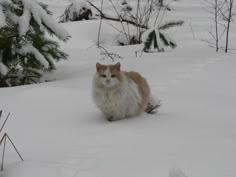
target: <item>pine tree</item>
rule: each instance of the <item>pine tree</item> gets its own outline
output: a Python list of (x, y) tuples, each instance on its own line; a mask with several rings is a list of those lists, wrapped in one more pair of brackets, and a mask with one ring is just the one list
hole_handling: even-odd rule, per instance
[(42, 82), (42, 77), (45, 72), (49, 72), (56, 69), (55, 62), (68, 57), (68, 55), (61, 50), (57, 42), (54, 41), (50, 38), (46, 37), (46, 32), (52, 36), (55, 36), (64, 41), (68, 40), (69, 36), (67, 32), (51, 17), (52, 13), (48, 9), (48, 5), (41, 3), (39, 3), (35, 0), (1, 0), (0, 3), (0, 71), (0, 87), (12, 86)]

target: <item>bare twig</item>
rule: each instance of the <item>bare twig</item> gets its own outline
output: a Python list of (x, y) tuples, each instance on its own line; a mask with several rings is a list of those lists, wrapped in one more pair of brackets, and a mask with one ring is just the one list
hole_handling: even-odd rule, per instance
[(120, 16), (112, 0), (109, 0), (112, 5), (112, 6), (120, 20), (121, 25), (125, 35), (128, 43), (129, 43), (130, 39), (129, 41), (129, 35), (127, 33), (123, 24), (123, 20), (121, 19), (123, 19), (121, 15)]
[(2, 143), (4, 140), (3, 147), (3, 151), (2, 158), (1, 171), (3, 171), (3, 166), (5, 154), (6, 140), (6, 136), (4, 135), (6, 135), (5, 133), (1, 140), (0, 145), (0, 147)]
[[(6, 146), (6, 140), (8, 139), (15, 150), (22, 161), (23, 161), (23, 159), (16, 147), (13, 142), (10, 138), (7, 133), (4, 133), (0, 141), (0, 148), (3, 143), (2, 161), (1, 166), (1, 171), (3, 171), (4, 163), (5, 154)], [(10, 115), (10, 113), (9, 113), (6, 118), (0, 130), (0, 134), (1, 133)], [(0, 112), (0, 119), (2, 114), (2, 109)]]
[[(102, 22), (102, 18), (100, 18), (99, 28), (98, 33), (98, 48), (100, 45), (100, 38), (101, 28)], [(101, 2), (101, 12), (103, 9), (103, 0)]]
[(196, 39), (193, 28), (191, 22), (190, 23), (190, 27), (194, 40), (196, 40)]
[(230, 0), (228, 5), (228, 9), (229, 13), (228, 11), (227, 25), (226, 36), (226, 42), (225, 51), (227, 54), (228, 50), (229, 36), (230, 27), (232, 15), (233, 4), (234, 0)]
[(16, 147), (13, 142), (8, 135), (7, 133), (6, 136), (14, 148), (21, 160), (24, 161), (22, 157)]
[(119, 55), (111, 52), (110, 52), (104, 47), (100, 45), (99, 47), (98, 45), (98, 48), (103, 50), (100, 54), (104, 56), (104, 57), (108, 57), (109, 58), (113, 61), (115, 61), (115, 58), (123, 59), (124, 58)]
[(0, 110), (0, 119), (1, 121), (2, 114), (2, 110)]
[(0, 134), (2, 131), (2, 130), (6, 123), (10, 115), (10, 113), (9, 113), (6, 118), (0, 130)]
[(102, 19), (103, 18), (109, 20), (120, 22), (120, 21), (125, 22), (131, 24), (135, 26), (138, 26), (145, 29), (149, 29), (148, 28), (146, 25), (138, 24), (135, 22), (131, 21), (127, 19), (121, 18), (123, 17), (118, 18), (110, 17), (105, 14), (97, 7), (92, 3), (90, 1), (86, 1), (99, 12)]

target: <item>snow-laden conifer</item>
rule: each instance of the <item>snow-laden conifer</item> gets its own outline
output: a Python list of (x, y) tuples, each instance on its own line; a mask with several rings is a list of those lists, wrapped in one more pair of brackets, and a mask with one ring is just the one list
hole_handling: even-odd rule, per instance
[(147, 52), (155, 50), (160, 51), (164, 51), (165, 46), (170, 46), (168, 47), (174, 48), (178, 45), (177, 44), (173, 38), (171, 37), (166, 33), (163, 30), (176, 26), (180, 26), (183, 25), (183, 21), (173, 21), (166, 23), (158, 27), (154, 27), (146, 30), (142, 35), (143, 49), (144, 52)]
[(52, 36), (55, 36), (64, 41), (65, 41), (70, 37), (66, 30), (61, 27), (52, 17), (50, 12), (46, 4), (40, 3), (35, 0), (1, 0), (0, 3), (0, 87), (7, 86), (12, 86), (40, 82), (43, 74), (47, 71), (51, 71), (55, 69), (55, 61), (67, 58), (67, 54), (62, 51), (57, 43), (50, 38), (46, 37), (46, 33)]
[(168, 35), (162, 31), (154, 28), (151, 28), (143, 33), (142, 38), (143, 43), (144, 47), (143, 46), (143, 51), (147, 52), (149, 51), (156, 50), (160, 52), (163, 51), (165, 46), (169, 46), (173, 48), (177, 46), (175, 41)]

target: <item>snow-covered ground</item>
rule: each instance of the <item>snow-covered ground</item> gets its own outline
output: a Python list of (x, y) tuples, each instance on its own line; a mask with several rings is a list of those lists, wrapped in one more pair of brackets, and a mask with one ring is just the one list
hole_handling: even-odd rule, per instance
[[(153, 93), (162, 99), (163, 105), (157, 114), (153, 115), (142, 114), (141, 116), (125, 120), (113, 122), (106, 121), (94, 104), (91, 97), (91, 84), (96, 62), (107, 63), (113, 63), (108, 59), (104, 60), (94, 45), (97, 39), (97, 31), (99, 22), (95, 20), (63, 24), (73, 38), (61, 47), (70, 55), (69, 60), (58, 63), (58, 70), (48, 77), (52, 82), (11, 88), (0, 88), (0, 109), (4, 110), (4, 115), (11, 111), (11, 115), (4, 130), (11, 137), (24, 159), (24, 162), (20, 162), (13, 148), (8, 144), (5, 158), (4, 171), (0, 173), (0, 177), (154, 177), (168, 177), (170, 168), (175, 167), (182, 169), (188, 177), (235, 177), (236, 151), (236, 69), (236, 52), (231, 50), (228, 54), (216, 52), (199, 39), (211, 38), (208, 33), (211, 23), (208, 13), (203, 10), (205, 0), (181, 0), (171, 4), (175, 11), (166, 13), (168, 19), (176, 18), (185, 20), (185, 26), (172, 29), (168, 31), (178, 43), (178, 48), (161, 53), (144, 53), (136, 58), (135, 53), (141, 46), (115, 47), (111, 39), (116, 35), (109, 24), (104, 23), (101, 41), (110, 50), (120, 55), (125, 59), (115, 60), (121, 62), (123, 70), (135, 70), (141, 73), (148, 79)], [(62, 0), (43, 0), (49, 3), (56, 16), (63, 12), (62, 7), (68, 4)], [(235, 22), (232, 22), (231, 49), (236, 47)], [(178, 170), (174, 170), (170, 173), (170, 177), (182, 177)], [(191, 30), (190, 21), (194, 31), (195, 39)]]

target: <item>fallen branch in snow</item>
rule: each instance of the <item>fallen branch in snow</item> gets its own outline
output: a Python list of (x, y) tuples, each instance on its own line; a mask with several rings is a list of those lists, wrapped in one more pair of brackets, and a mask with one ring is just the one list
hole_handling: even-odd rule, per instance
[[(15, 150), (22, 161), (23, 161), (23, 159), (16, 147), (11, 139), (7, 133), (4, 133), (0, 141), (0, 148), (3, 144), (3, 151), (1, 165), (1, 171), (3, 171), (4, 164), (4, 160), (6, 147), (6, 141), (8, 140), (11, 144)], [(6, 118), (4, 122), (1, 127), (0, 132), (1, 133), (10, 115), (10, 113), (9, 113)], [(2, 109), (0, 112), (0, 119), (1, 121), (2, 113)]]

